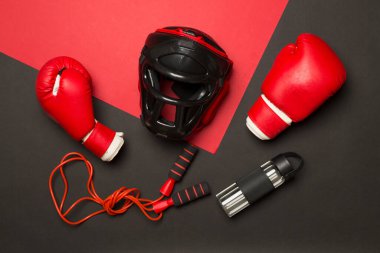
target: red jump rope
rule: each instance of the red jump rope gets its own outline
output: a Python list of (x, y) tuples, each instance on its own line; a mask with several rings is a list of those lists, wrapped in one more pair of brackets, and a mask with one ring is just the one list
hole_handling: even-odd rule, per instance
[[(136, 205), (147, 218), (153, 221), (157, 221), (162, 218), (164, 210), (173, 205), (179, 207), (192, 201), (210, 194), (210, 190), (208, 185), (205, 181), (174, 193), (172, 197), (164, 200), (162, 199), (171, 195), (175, 183), (181, 180), (184, 174), (187, 170), (198, 151), (195, 147), (189, 145), (184, 148), (182, 153), (178, 156), (177, 160), (169, 171), (168, 179), (160, 189), (161, 196), (154, 200), (139, 197), (141, 194), (140, 189), (123, 187), (120, 188), (104, 199), (101, 198), (96, 192), (93, 181), (93, 175), (94, 173), (92, 164), (81, 154), (76, 152), (72, 152), (65, 155), (57, 166), (53, 170), (50, 175), (49, 182), (49, 189), (53, 202), (58, 214), (63, 221), (71, 225), (78, 225), (97, 215), (105, 212), (112, 216), (125, 213), (131, 206)], [(90, 195), (77, 199), (65, 212), (63, 209), (69, 188), (67, 179), (64, 172), (65, 166), (75, 161), (81, 161), (85, 163), (89, 176), (87, 182), (87, 189)], [(66, 218), (74, 208), (84, 201), (90, 201), (96, 203), (101, 206), (101, 209), (75, 221)], [(62, 178), (64, 185), (64, 191), (60, 202), (57, 201), (53, 186), (53, 179), (58, 170)]]

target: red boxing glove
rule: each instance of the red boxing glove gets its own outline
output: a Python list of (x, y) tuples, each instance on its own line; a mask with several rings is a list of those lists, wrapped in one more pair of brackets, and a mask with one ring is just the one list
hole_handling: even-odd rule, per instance
[(301, 34), (297, 39), (296, 43), (287, 45), (278, 55), (273, 65), (262, 86), (262, 94), (249, 111), (246, 123), (249, 130), (262, 140), (267, 140), (275, 137), (292, 123), (302, 121), (314, 111), (326, 100), (336, 92), (342, 86), (346, 79), (346, 73), (343, 65), (337, 56), (333, 51), (323, 40), (316, 36), (311, 34)]
[(36, 88), (37, 97), (42, 107), (58, 124), (62, 126), (69, 135), (77, 141), (81, 141), (87, 148), (104, 161), (111, 161), (116, 155), (124, 143), (123, 137), (123, 133), (114, 131), (95, 120), (92, 105), (92, 100), (91, 77), (85, 68), (77, 61), (69, 57), (62, 56), (53, 59), (46, 63), (41, 69), (37, 77)]

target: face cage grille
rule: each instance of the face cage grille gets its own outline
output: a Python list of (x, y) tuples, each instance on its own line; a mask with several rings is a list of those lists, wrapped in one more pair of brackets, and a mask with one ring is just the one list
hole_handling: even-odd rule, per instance
[[(166, 102), (162, 99), (156, 98), (151, 94), (144, 89), (143, 94), (142, 104), (143, 112), (151, 118), (152, 122), (164, 126), (171, 128), (177, 128), (181, 131), (188, 129), (192, 129), (198, 122), (201, 117), (205, 107), (205, 105), (201, 105), (185, 106), (180, 104), (178, 105), (172, 105)], [(169, 117), (163, 113), (166, 106), (170, 106), (173, 108), (170, 113), (172, 113), (171, 117)]]

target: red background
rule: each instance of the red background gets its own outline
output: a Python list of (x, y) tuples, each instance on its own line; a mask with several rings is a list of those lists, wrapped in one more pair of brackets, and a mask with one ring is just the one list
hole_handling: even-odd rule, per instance
[[(42, 0), (26, 1), (2, 0), (0, 4), (0, 51), (33, 67), (38, 69), (50, 58), (61, 55), (66, 55), (77, 59), (87, 68), (93, 78), (94, 96), (136, 117), (140, 115), (138, 85), (138, 59), (141, 49), (148, 34), (158, 28), (166, 26), (190, 26), (204, 31), (212, 36), (225, 50), (234, 63), (230, 92), (211, 124), (191, 139), (191, 142), (210, 152), (215, 153), (225, 133), (239, 103), (276, 26), (287, 4), (287, 0), (263, 1), (226, 0), (220, 1), (204, 1), (200, 0), (184, 1), (167, 0), (125, 1), (90, 1), (80, 0), (63, 2)], [(128, 139), (128, 125), (125, 130)]]

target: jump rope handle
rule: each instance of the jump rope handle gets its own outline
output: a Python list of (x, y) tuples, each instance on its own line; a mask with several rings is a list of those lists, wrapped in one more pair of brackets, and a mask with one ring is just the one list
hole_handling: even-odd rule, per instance
[(204, 182), (200, 183), (174, 193), (172, 198), (174, 203), (174, 206), (179, 207), (193, 201), (208, 195), (210, 194), (210, 188), (207, 182)]
[(158, 214), (162, 212), (171, 206), (175, 205), (173, 206), (179, 207), (193, 201), (208, 195), (210, 194), (210, 188), (207, 182), (203, 182), (192, 186), (174, 193), (172, 198), (171, 198), (157, 202), (152, 205), (153, 209), (153, 211), (157, 213)]
[(182, 152), (174, 163), (169, 171), (168, 178), (166, 182), (164, 183), (160, 189), (160, 193), (165, 196), (168, 197), (170, 196), (173, 190), (175, 183), (181, 180), (184, 175), (191, 164), (196, 155), (198, 151), (198, 149), (192, 145), (188, 144), (183, 150)]

